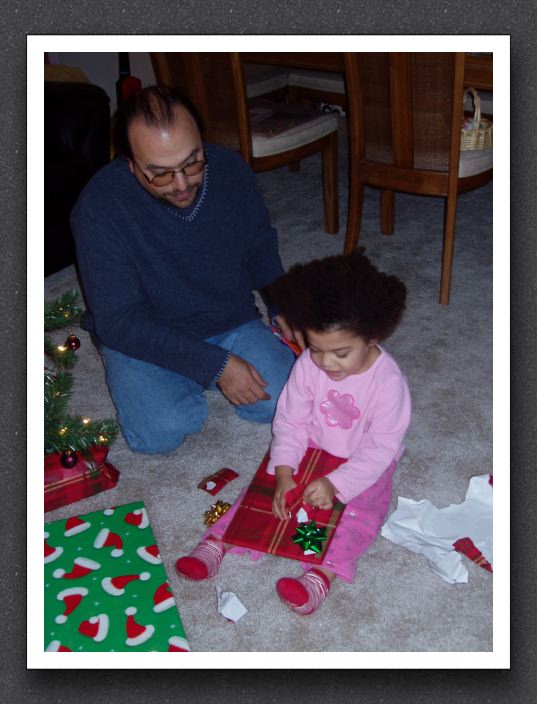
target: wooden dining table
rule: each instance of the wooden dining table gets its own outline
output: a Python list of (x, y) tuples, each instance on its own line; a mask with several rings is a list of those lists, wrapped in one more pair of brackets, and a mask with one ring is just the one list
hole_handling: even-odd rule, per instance
[[(241, 56), (245, 62), (317, 70), (339, 72), (344, 72), (343, 52), (264, 52), (260, 53), (244, 52)], [(470, 86), (480, 90), (493, 90), (493, 53), (465, 53), (465, 60), (464, 81), (466, 86)]]

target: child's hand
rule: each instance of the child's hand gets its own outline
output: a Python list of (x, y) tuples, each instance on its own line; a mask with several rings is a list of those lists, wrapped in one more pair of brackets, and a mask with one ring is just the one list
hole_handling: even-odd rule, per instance
[(315, 507), (322, 509), (328, 509), (332, 508), (334, 495), (335, 496), (336, 490), (332, 483), (326, 477), (312, 481), (306, 488), (303, 493), (303, 501)]
[(283, 315), (279, 314), (280, 315), (275, 316), (275, 320), (281, 329), (283, 334), (286, 339), (297, 344), (302, 352), (306, 346), (303, 335), (300, 330), (295, 329), (290, 326)]
[(276, 469), (276, 487), (273, 498), (272, 509), (275, 516), (283, 521), (289, 518), (289, 511), (285, 499), (285, 494), (292, 489), (296, 487), (296, 483), (293, 478), (293, 468), (288, 466), (278, 466)]

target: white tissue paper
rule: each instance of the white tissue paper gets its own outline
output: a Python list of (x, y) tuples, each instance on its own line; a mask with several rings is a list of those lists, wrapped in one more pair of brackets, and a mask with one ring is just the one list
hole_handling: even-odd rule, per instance
[(433, 572), (450, 584), (468, 582), (468, 571), (463, 563), (461, 554), (454, 549), (453, 544), (460, 538), (470, 538), (475, 546), (492, 566), (493, 524), (493, 491), (489, 480), (491, 476), (487, 474), (471, 478), (464, 502), (439, 509), (428, 500), (416, 501), (398, 496), (398, 506), (381, 529), (381, 534), (389, 540), (426, 557)]
[(296, 515), (297, 522), (300, 523), (305, 523), (309, 522), (309, 517), (307, 512), (302, 508), (300, 508)]
[(229, 621), (236, 622), (247, 613), (247, 610), (237, 597), (233, 592), (224, 592), (221, 586), (216, 583), (217, 603), (218, 612)]

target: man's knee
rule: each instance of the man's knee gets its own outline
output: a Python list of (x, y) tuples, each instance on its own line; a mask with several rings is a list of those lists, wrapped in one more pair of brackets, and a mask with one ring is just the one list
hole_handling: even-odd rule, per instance
[(164, 436), (160, 434), (151, 436), (139, 434), (136, 431), (126, 427), (121, 427), (123, 436), (128, 446), (131, 451), (146, 454), (167, 454), (172, 452), (180, 446), (185, 441), (185, 436), (178, 436), (177, 434)]
[(118, 413), (118, 423), (127, 444), (132, 451), (147, 454), (168, 454), (182, 445), (187, 436), (201, 431), (205, 423), (207, 416), (206, 407), (201, 407), (196, 414), (189, 415), (186, 409), (178, 410), (156, 416), (148, 414), (140, 423), (134, 423), (132, 419), (123, 419)]

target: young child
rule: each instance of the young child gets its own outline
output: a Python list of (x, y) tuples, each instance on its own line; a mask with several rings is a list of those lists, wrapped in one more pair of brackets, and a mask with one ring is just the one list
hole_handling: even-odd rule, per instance
[[(391, 501), (392, 477), (404, 449), (403, 440), (411, 417), (411, 401), (406, 379), (394, 360), (379, 344), (393, 332), (400, 320), (405, 306), (406, 288), (398, 278), (379, 272), (359, 248), (349, 255), (333, 256), (294, 267), (269, 288), (271, 298), (299, 338), (303, 337), (307, 347), (297, 359), (279, 398), (272, 427), (273, 435), (267, 472), (276, 475), (276, 487), (273, 499), (273, 514), (283, 520), (289, 516), (284, 494), (296, 486), (293, 478), (308, 447), (317, 447), (346, 461), (327, 475), (308, 484), (303, 493), (304, 502), (320, 509), (331, 508), (335, 497), (347, 505), (320, 566), (304, 563), (305, 571), (301, 577), (280, 578), (276, 584), (277, 595), (298, 614), (312, 614), (326, 597), (336, 576), (353, 583), (357, 560), (374, 540), (383, 523)], [(254, 560), (263, 554), (225, 544), (221, 540), (241, 501), (241, 497), (208, 531), (195, 549), (176, 563), (178, 573), (189, 579), (205, 579), (216, 575), (226, 550), (239, 553), (249, 552)]]

